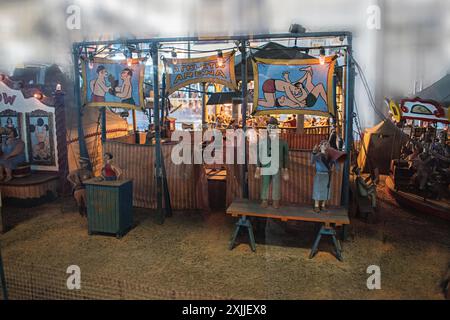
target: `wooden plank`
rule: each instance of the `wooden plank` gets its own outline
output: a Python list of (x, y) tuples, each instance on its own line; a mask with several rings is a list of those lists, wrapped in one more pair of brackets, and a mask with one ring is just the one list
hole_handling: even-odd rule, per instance
[(120, 186), (132, 181), (131, 179), (125, 179), (109, 181), (104, 180), (100, 180), (100, 181), (96, 178), (92, 178), (85, 181), (84, 184), (89, 185), (93, 185), (111, 187), (120, 187)]
[(26, 186), (42, 184), (43, 183), (58, 179), (58, 177), (57, 173), (33, 173), (29, 176), (20, 178), (15, 178), (7, 182), (0, 182), (1, 187), (2, 186)]
[(259, 201), (253, 201), (243, 199), (245, 200), (235, 200), (227, 209), (226, 213), (235, 217), (242, 216), (251, 216), (258, 217), (279, 219), (283, 221), (293, 220), (329, 223), (334, 223), (338, 225), (350, 224), (348, 214), (345, 208), (339, 207), (328, 208), (327, 212), (315, 213), (312, 207), (306, 206), (281, 206), (278, 210), (271, 207), (266, 208), (262, 208)]

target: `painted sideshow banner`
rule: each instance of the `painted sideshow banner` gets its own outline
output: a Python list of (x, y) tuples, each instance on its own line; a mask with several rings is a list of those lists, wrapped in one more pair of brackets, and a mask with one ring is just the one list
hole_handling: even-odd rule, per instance
[(10, 109), (8, 109), (1, 112), (0, 113), (0, 127), (14, 129), (17, 131), (18, 137), (24, 140), (22, 136), (21, 128), (21, 113), (15, 111)]
[(29, 162), (34, 165), (40, 165), (51, 166), (55, 165), (54, 138), (53, 118), (53, 114), (42, 110), (36, 110), (26, 114), (26, 129), (28, 137), (28, 146), (27, 144), (29, 158)]
[(229, 88), (233, 89), (237, 88), (235, 77), (234, 60), (234, 51), (223, 53), (223, 57), (219, 60), (217, 55), (198, 58), (184, 59), (177, 59), (165, 58), (164, 60), (167, 78), (166, 87), (167, 94), (170, 94), (183, 87), (195, 83), (214, 83), (221, 84)]
[(403, 119), (409, 119), (427, 121), (431, 122), (435, 122), (450, 123), (449, 119), (449, 115), (447, 115), (445, 110), (438, 102), (431, 100), (425, 100), (417, 97), (413, 99), (402, 99), (400, 102), (400, 117)]
[(130, 67), (125, 60), (121, 61), (95, 58), (91, 63), (84, 61), (82, 65), (83, 85), (83, 93), (86, 106), (101, 107), (105, 106), (135, 109), (144, 107), (144, 102), (143, 87), (145, 63), (138, 63), (139, 59), (133, 59), (133, 63)]
[(270, 59), (254, 59), (253, 64), (253, 73), (255, 76), (254, 85), (253, 114), (290, 114), (297, 113), (327, 116), (334, 114), (333, 97), (333, 77), (335, 61), (332, 61), (332, 57), (327, 57), (324, 65), (319, 64), (319, 59), (304, 59), (292, 60)]

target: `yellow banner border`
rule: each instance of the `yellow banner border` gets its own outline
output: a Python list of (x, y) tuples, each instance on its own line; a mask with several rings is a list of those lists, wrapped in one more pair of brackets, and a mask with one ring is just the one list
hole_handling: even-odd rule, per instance
[[(253, 58), (252, 61), (254, 84), (253, 111), (252, 115), (283, 114), (302, 114), (322, 116), (327, 116), (334, 115), (333, 100), (333, 95), (328, 94), (327, 99), (328, 112), (304, 109), (298, 110), (276, 110), (276, 106), (273, 110), (267, 110), (255, 111), (258, 106), (259, 94), (258, 64), (290, 65), (288, 66), (297, 65), (315, 65), (320, 64), (320, 60), (315, 58), (305, 59), (275, 59)], [(333, 76), (336, 60), (333, 60), (333, 56), (325, 57), (325, 63), (329, 64), (329, 67), (327, 77), (327, 92), (331, 87), (334, 91), (333, 84)]]
[[(224, 60), (229, 60), (230, 74), (230, 81), (226, 81), (215, 78), (208, 77), (200, 78), (184, 81), (170, 88), (171, 78), (171, 74), (166, 72), (166, 94), (169, 95), (181, 88), (185, 87), (191, 84), (200, 83), (204, 82), (207, 83), (214, 83), (221, 84), (236, 91), (237, 87), (235, 75), (235, 54), (234, 50), (229, 52), (223, 53)], [(212, 61), (217, 59), (217, 57), (212, 55), (206, 57), (177, 59), (177, 64), (182, 64), (204, 62)], [(166, 58), (164, 60), (165, 67), (167, 68), (169, 63), (174, 59)]]

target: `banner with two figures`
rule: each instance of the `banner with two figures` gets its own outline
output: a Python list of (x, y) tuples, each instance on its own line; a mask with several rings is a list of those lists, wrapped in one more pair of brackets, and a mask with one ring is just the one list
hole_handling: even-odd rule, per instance
[(143, 88), (145, 64), (137, 59), (133, 59), (133, 63), (127, 64), (127, 60), (115, 60), (100, 58), (95, 58), (91, 61), (84, 60), (82, 65), (83, 87), (83, 94), (85, 106), (102, 107), (106, 106), (135, 109), (144, 107), (144, 101)]
[(257, 115), (268, 114), (307, 114), (323, 116), (328, 116), (334, 113), (333, 90), (333, 78), (335, 62), (331, 57), (326, 57), (324, 65), (320, 64), (319, 59), (296, 59), (292, 60), (272, 59), (262, 59), (254, 58), (253, 63), (254, 85), (254, 99), (253, 114)]

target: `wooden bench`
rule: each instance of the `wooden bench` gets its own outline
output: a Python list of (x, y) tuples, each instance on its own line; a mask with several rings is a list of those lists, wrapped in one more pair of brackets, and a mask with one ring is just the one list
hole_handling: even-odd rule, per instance
[(281, 206), (278, 210), (272, 207), (262, 208), (259, 201), (255, 201), (244, 199), (234, 200), (227, 210), (226, 213), (234, 217), (239, 217), (228, 248), (232, 250), (235, 244), (236, 239), (239, 232), (242, 227), (247, 228), (248, 232), (252, 251), (256, 251), (256, 246), (251, 222), (246, 217), (268, 218), (277, 219), (284, 221), (305, 221), (321, 223), (321, 227), (316, 237), (309, 256), (310, 259), (314, 257), (318, 251), (318, 246), (322, 235), (331, 235), (336, 252), (336, 256), (338, 260), (342, 261), (342, 251), (340, 243), (336, 236), (335, 226), (344, 226), (350, 224), (347, 210), (341, 207), (335, 208), (328, 208), (326, 212), (315, 213), (312, 207), (306, 206)]

